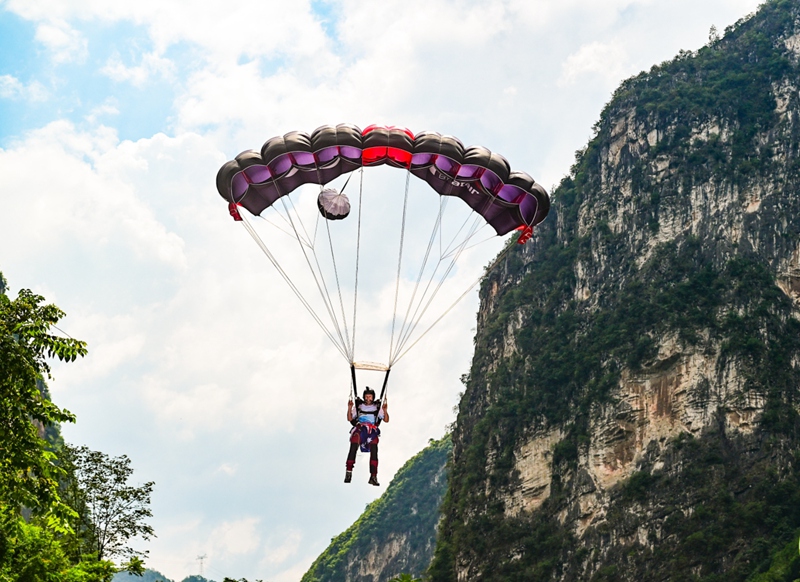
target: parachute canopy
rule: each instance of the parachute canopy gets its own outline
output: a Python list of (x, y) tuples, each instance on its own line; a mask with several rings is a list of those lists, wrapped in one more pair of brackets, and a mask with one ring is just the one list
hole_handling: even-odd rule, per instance
[[(333, 126), (323, 126), (308, 134), (296, 131), (269, 139), (259, 151), (245, 151), (221, 167), (217, 176), (217, 188), (221, 196), (232, 205), (231, 213), (236, 216), (234, 205), (242, 206), (254, 215), (258, 215), (277, 200), (304, 184), (313, 183), (322, 186), (344, 174), (366, 166), (387, 165), (404, 169), (426, 182), (441, 195), (461, 198), (501, 235), (520, 228), (530, 229), (542, 221), (549, 212), (550, 201), (545, 189), (524, 172), (511, 171), (507, 159), (480, 146), (465, 147), (457, 138), (426, 131), (415, 135), (406, 129), (372, 125), (363, 130), (350, 123)], [(321, 192), (319, 200), (320, 212), (328, 219), (344, 218), (339, 210), (326, 210)], [(334, 202), (332, 193), (328, 198)]]
[[(234, 219), (242, 225), (350, 366), (355, 388), (355, 369), (385, 371), (384, 388), (390, 368), (427, 334), (483, 278), (475, 262), (469, 267), (471, 249), (516, 229), (522, 231), (516, 241), (522, 245), (548, 213), (550, 205), (548, 193), (525, 172), (513, 172), (505, 158), (482, 147), (465, 147), (458, 139), (432, 132), (417, 133), (394, 127), (370, 126), (363, 130), (353, 125), (322, 126), (310, 134), (295, 131), (268, 140), (259, 151), (246, 151), (224, 165), (217, 174), (217, 187)], [(356, 333), (359, 337), (359, 354), (389, 349), (384, 362), (366, 365), (356, 357)], [(403, 196), (392, 196), (393, 182), (404, 183)], [(312, 198), (304, 184), (318, 184), (319, 192)], [(514, 245), (507, 245), (491, 265), (496, 264)], [(259, 219), (251, 222), (239, 209), (244, 208)], [(368, 311), (359, 318), (359, 298)], [(467, 205), (447, 203), (458, 197)], [(420, 235), (430, 228), (427, 244)], [(355, 174), (354, 187), (344, 192)], [(286, 235), (298, 242), (287, 246)], [(414, 236), (405, 237), (407, 224)], [(364, 170), (370, 166), (384, 166), (380, 169)], [(430, 187), (441, 196), (430, 196)]]

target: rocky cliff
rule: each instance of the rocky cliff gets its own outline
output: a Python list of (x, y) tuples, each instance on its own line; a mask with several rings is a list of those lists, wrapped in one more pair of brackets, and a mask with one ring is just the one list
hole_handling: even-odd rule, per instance
[(440, 517), (439, 510), (447, 485), (445, 467), (452, 449), (452, 440), (448, 436), (439, 441), (432, 441), (427, 448), (411, 459), (398, 471), (383, 496), (369, 505), (363, 515), (346, 531), (332, 540), (331, 544), (319, 557), (304, 576), (301, 582), (373, 582), (386, 581), (403, 573), (419, 576), (426, 570), (432, 558), (436, 541), (436, 529)]
[(454, 460), (431, 577), (433, 581), (518, 580), (793, 580), (800, 576), (796, 547), (800, 524), (800, 473), (798, 467), (800, 384), (800, 2), (779, 0), (765, 3), (756, 15), (727, 30), (725, 36), (623, 83), (604, 110), (593, 137), (553, 196), (553, 211), (530, 242), (515, 249), (483, 282), (475, 355), (454, 432)]

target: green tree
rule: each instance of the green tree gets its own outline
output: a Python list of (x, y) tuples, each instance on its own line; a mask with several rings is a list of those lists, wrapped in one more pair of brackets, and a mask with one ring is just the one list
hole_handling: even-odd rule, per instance
[(48, 527), (47, 520), (33, 518), (30, 523), (6, 510), (0, 519), (0, 579), (4, 582), (110, 582), (117, 569), (111, 561), (99, 561), (93, 556), (85, 556), (77, 561), (70, 560), (60, 542), (61, 534)]
[[(73, 415), (55, 405), (50, 399), (44, 379), (51, 378), (48, 360), (54, 358), (69, 362), (86, 354), (86, 343), (54, 333), (56, 324), (65, 315), (57, 306), (44, 303), (45, 298), (22, 289), (15, 300), (7, 296), (8, 284), (0, 273), (0, 579), (4, 582), (109, 582), (118, 569), (111, 561), (99, 559), (90, 546), (87, 553), (77, 551), (73, 541), (78, 535), (71, 526), (79, 520), (81, 505), (60, 496), (60, 492), (71, 479), (59, 457), (63, 447), (58, 424), (75, 421)], [(143, 570), (141, 562), (133, 560), (124, 566), (131, 571)]]
[(113, 457), (101, 452), (91, 450), (85, 446), (73, 447), (65, 444), (62, 454), (63, 461), (71, 477), (69, 485), (61, 490), (66, 502), (75, 509), (78, 516), (73, 526), (81, 553), (93, 553), (98, 559), (129, 558), (127, 570), (133, 571), (132, 566), (141, 565), (141, 561), (136, 558), (147, 553), (138, 552), (127, 546), (130, 540), (137, 537), (147, 540), (155, 536), (153, 529), (145, 520), (153, 515), (150, 509), (150, 498), (155, 482), (148, 482), (136, 487), (128, 483), (133, 471), (128, 456)]
[(74, 422), (73, 415), (52, 403), (47, 396), (42, 379), (51, 377), (47, 359), (55, 357), (63, 361), (72, 361), (86, 354), (86, 343), (75, 339), (62, 337), (53, 333), (54, 325), (66, 314), (53, 304), (44, 304), (44, 298), (24, 289), (13, 300), (6, 295), (7, 283), (0, 273), (0, 504), (14, 508), (26, 507), (34, 513), (48, 514), (56, 523), (63, 523), (72, 513), (68, 507), (60, 502), (58, 495), (58, 479), (64, 474), (55, 463), (55, 455), (44, 437), (47, 428), (62, 422)]

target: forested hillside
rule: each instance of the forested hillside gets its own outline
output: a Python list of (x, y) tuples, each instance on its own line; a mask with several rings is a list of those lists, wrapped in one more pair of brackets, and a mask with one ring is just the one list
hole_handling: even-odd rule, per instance
[(367, 582), (389, 579), (403, 573), (417, 576), (425, 571), (433, 555), (440, 507), (446, 488), (445, 466), (452, 449), (451, 438), (447, 436), (441, 440), (432, 442), (398, 471), (383, 496), (369, 505), (364, 513), (348, 530), (332, 540), (331, 544), (320, 556), (304, 576), (301, 582), (336, 582), (340, 581)]

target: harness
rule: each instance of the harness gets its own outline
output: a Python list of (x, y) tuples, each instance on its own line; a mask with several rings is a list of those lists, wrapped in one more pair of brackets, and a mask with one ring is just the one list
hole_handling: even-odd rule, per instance
[(362, 398), (356, 398), (355, 402), (356, 412), (356, 417), (350, 421), (351, 425), (355, 427), (359, 424), (358, 418), (363, 414), (374, 415), (375, 417), (375, 426), (380, 425), (381, 419), (377, 416), (381, 408), (381, 400), (376, 400), (369, 406), (374, 406), (377, 408), (373, 411), (364, 410), (362, 407), (366, 405)]

